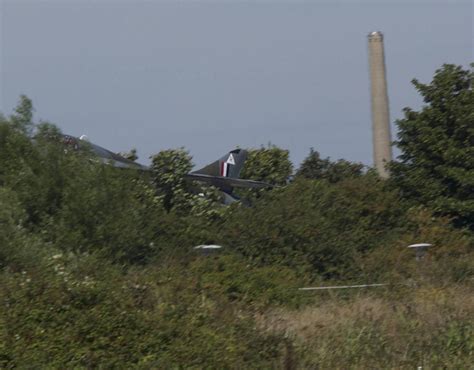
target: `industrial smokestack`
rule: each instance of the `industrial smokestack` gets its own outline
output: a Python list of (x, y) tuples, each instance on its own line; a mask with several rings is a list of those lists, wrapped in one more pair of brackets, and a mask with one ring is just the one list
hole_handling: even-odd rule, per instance
[(373, 131), (373, 146), (374, 164), (377, 171), (382, 178), (389, 178), (389, 173), (385, 165), (392, 160), (390, 125), (385, 63), (383, 39), (383, 34), (378, 31), (372, 32), (368, 35), (369, 61), (370, 69), (371, 91), (372, 125)]

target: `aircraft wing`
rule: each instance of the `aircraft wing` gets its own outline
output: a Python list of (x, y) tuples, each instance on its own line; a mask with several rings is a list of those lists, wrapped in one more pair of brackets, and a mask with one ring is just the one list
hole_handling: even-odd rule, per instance
[(209, 184), (223, 189), (231, 187), (244, 188), (265, 188), (274, 187), (274, 185), (267, 183), (259, 181), (244, 179), (233, 178), (220, 176), (215, 176), (196, 173), (190, 173), (184, 176), (189, 179), (207, 183)]
[(123, 157), (104, 148), (92, 143), (88, 143), (92, 149), (93, 152), (105, 163), (110, 163), (116, 167), (123, 168), (128, 168), (140, 170), (148, 172), (149, 168), (143, 165)]
[(77, 138), (73, 136), (67, 135), (62, 135), (62, 139), (63, 143), (70, 146), (76, 150), (79, 149), (89, 149), (97, 158), (100, 162), (113, 165), (114, 167), (123, 168), (128, 168), (145, 171), (149, 171), (148, 167), (128, 159), (118, 154), (114, 153), (109, 150), (81, 138)]

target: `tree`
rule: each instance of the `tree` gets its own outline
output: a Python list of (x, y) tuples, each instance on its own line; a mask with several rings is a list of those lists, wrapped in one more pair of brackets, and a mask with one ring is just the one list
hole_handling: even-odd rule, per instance
[(11, 121), (14, 127), (22, 132), (26, 134), (31, 134), (34, 125), (32, 121), (33, 115), (33, 105), (31, 100), (25, 95), (20, 95), (20, 99), (15, 109), (15, 113), (11, 117)]
[(193, 166), (192, 162), (192, 158), (184, 148), (180, 148), (161, 151), (152, 157), (152, 176), (153, 182), (157, 190), (157, 196), (161, 199), (166, 210), (170, 211), (173, 208), (186, 205), (187, 200), (190, 196), (185, 178), (185, 175), (190, 172)]
[(267, 147), (262, 147), (259, 149), (248, 149), (248, 157), (242, 171), (241, 178), (250, 179), (267, 182), (274, 185), (285, 185), (292, 172), (292, 164), (289, 158), (289, 151), (276, 147), (278, 146), (270, 145)]
[(199, 217), (206, 221), (206, 222), (220, 218), (225, 212), (221, 206), (221, 192), (211, 186), (205, 186), (185, 179), (185, 175), (189, 173), (193, 167), (192, 158), (184, 148), (180, 148), (161, 151), (152, 157), (152, 180), (156, 190), (157, 198), (168, 212), (172, 211), (181, 216), (191, 215), (193, 217)]
[(425, 104), (420, 111), (415, 111), (410, 108), (404, 108), (404, 118), (396, 121), (399, 129), (398, 140), (394, 143), (402, 150), (398, 162), (391, 162), (392, 181), (401, 191), (403, 196), (430, 207), (438, 214), (447, 215), (453, 218), (456, 225), (474, 228), (474, 94), (472, 89), (474, 76), (473, 70), (464, 70), (461, 66), (446, 65), (437, 70), (431, 83), (424, 84), (415, 79), (411, 81), (424, 100)]
[[(266, 182), (273, 185), (282, 186), (287, 184), (289, 179), (292, 174), (293, 168), (291, 161), (289, 159), (289, 151), (280, 148), (274, 145), (270, 144), (266, 147), (262, 147), (258, 149), (248, 149), (248, 156), (244, 166), (240, 177), (244, 179), (248, 179)], [(269, 190), (268, 187), (263, 189), (237, 189), (236, 193), (247, 202), (251, 203)]]
[(311, 148), (309, 154), (302, 163), (296, 174), (297, 177), (303, 177), (309, 179), (325, 179), (332, 183), (335, 183), (347, 178), (354, 178), (362, 175), (363, 171), (364, 165), (360, 163), (355, 163), (340, 159), (335, 162), (332, 162), (329, 157), (324, 159), (320, 158), (320, 153)]

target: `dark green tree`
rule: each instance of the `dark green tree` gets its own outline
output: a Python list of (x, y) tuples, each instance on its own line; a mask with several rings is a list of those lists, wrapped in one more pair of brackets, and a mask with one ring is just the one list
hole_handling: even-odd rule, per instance
[(206, 186), (185, 179), (185, 175), (189, 173), (193, 167), (192, 158), (189, 153), (183, 148), (161, 151), (152, 157), (152, 181), (156, 189), (156, 198), (168, 212), (172, 211), (181, 216), (191, 215), (191, 217), (201, 217), (206, 220), (212, 220), (221, 217), (224, 211), (220, 205), (221, 193), (215, 188), (211, 186)]
[(432, 208), (436, 213), (451, 216), (458, 226), (467, 226), (474, 230), (474, 114), (473, 71), (464, 69), (460, 66), (446, 65), (437, 70), (431, 83), (424, 84), (415, 79), (411, 81), (423, 98), (425, 104), (420, 111), (415, 111), (410, 108), (404, 108), (404, 118), (396, 121), (399, 129), (398, 140), (394, 143), (402, 150), (398, 161), (391, 164), (392, 181), (402, 192), (403, 196)]
[(321, 179), (327, 170), (329, 163), (329, 158), (322, 159), (319, 152), (314, 150), (314, 148), (310, 148), (310, 152), (306, 158), (304, 159), (297, 172), (296, 176), (305, 178), (310, 179)]
[(33, 116), (33, 105), (31, 100), (25, 95), (20, 95), (19, 101), (15, 109), (15, 113), (11, 117), (11, 121), (13, 126), (17, 129), (26, 134), (31, 134), (34, 125), (32, 120)]
[(278, 146), (271, 145), (258, 149), (248, 149), (248, 157), (241, 174), (241, 178), (264, 181), (274, 185), (285, 185), (292, 172), (292, 164), (289, 158), (289, 151), (276, 147)]
[[(242, 170), (241, 178), (267, 182), (267, 183), (278, 186), (282, 186), (287, 184), (292, 174), (293, 168), (291, 161), (289, 159), (289, 151), (280, 148), (274, 145), (270, 144), (266, 147), (263, 146), (258, 149), (248, 149), (248, 157)], [(271, 189), (265, 188), (263, 189), (239, 189), (235, 192), (246, 202), (252, 203), (258, 198)]]
[(189, 153), (183, 148), (161, 151), (152, 157), (152, 180), (156, 188), (158, 198), (162, 203), (167, 212), (173, 210), (180, 212), (189, 212), (193, 205), (194, 196), (191, 192), (190, 183), (185, 180), (185, 175), (190, 172), (193, 167), (192, 158)]
[(311, 148), (309, 154), (302, 163), (296, 174), (297, 177), (301, 177), (309, 179), (325, 179), (332, 183), (335, 183), (344, 179), (357, 177), (363, 174), (364, 165), (360, 163), (355, 163), (340, 159), (335, 162), (332, 162), (329, 157), (324, 159), (321, 158), (319, 152)]

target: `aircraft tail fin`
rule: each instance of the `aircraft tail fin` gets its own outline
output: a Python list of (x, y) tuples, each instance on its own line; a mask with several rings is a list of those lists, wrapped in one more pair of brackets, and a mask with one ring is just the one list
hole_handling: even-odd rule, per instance
[(235, 149), (222, 157), (218, 160), (206, 166), (199, 170), (192, 172), (192, 174), (201, 175), (215, 176), (222, 177), (238, 179), (244, 164), (247, 157), (247, 151), (240, 149)]
[(242, 179), (239, 178), (240, 174), (248, 155), (247, 151), (240, 149), (235, 149), (216, 161), (199, 170), (190, 173), (184, 176), (190, 180), (194, 180), (214, 186), (222, 191), (225, 195), (225, 205), (238, 199), (236, 195), (233, 192), (234, 188), (266, 188), (273, 187), (273, 185), (259, 181)]

